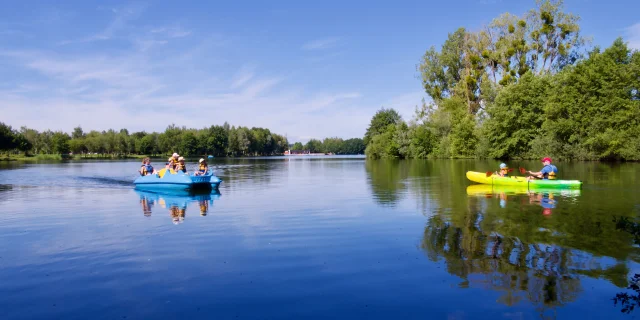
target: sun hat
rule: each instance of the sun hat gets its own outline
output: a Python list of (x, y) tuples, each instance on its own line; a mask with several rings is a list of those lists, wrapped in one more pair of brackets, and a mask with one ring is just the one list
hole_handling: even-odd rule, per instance
[(507, 166), (505, 163), (501, 163), (499, 167), (501, 168), (499, 169), (503, 169), (508, 167)]
[(202, 157), (199, 161), (199, 163), (201, 163), (205, 161)]
[(184, 160), (184, 156), (183, 158), (182, 156), (178, 158), (178, 161), (183, 161)]
[(178, 157), (179, 155), (180, 154), (174, 153), (173, 153), (172, 157)]
[(542, 163), (543, 162), (547, 161), (552, 162), (552, 159), (548, 157), (546, 157), (542, 159)]

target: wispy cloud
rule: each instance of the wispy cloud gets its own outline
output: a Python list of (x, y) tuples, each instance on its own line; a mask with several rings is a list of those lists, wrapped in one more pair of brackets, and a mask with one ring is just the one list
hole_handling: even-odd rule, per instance
[(114, 38), (118, 32), (126, 28), (128, 23), (140, 16), (140, 15), (144, 10), (146, 6), (139, 4), (132, 4), (122, 8), (110, 8), (110, 10), (113, 14), (113, 18), (107, 27), (102, 31), (80, 39), (63, 40), (58, 43), (60, 45), (65, 45), (73, 43), (81, 43), (108, 40)]
[(189, 36), (191, 33), (191, 31), (186, 30), (179, 26), (175, 26), (171, 27), (164, 27), (152, 29), (150, 32), (156, 34), (162, 34), (168, 37), (169, 38), (180, 38)]
[(243, 66), (236, 74), (233, 79), (231, 85), (231, 89), (236, 89), (244, 85), (254, 78), (255, 74), (254, 75), (253, 67), (245, 66)]
[[(171, 123), (193, 127), (202, 127), (226, 121), (234, 125), (267, 127), (276, 132), (288, 135), (293, 141), (301, 136), (321, 138), (328, 136), (340, 136), (346, 138), (362, 136), (375, 108), (364, 102), (363, 94), (353, 88), (322, 90), (306, 85), (299, 77), (308, 75), (302, 70), (282, 70), (269, 65), (259, 67), (236, 57), (228, 37), (220, 36), (216, 30), (207, 30), (206, 37), (191, 36), (193, 32), (177, 23), (152, 26), (134, 20), (143, 13), (141, 7), (103, 10), (112, 18), (100, 31), (80, 40), (73, 40), (79, 45), (73, 50), (61, 50), (57, 47), (29, 46), (0, 51), (0, 60), (29, 76), (0, 83), (0, 114), (4, 114), (2, 121), (16, 127), (24, 125), (37, 129), (70, 130), (79, 123), (88, 130), (100, 130), (125, 127), (131, 130), (162, 130)], [(90, 42), (117, 38), (129, 41), (129, 45), (118, 46), (118, 50), (98, 49)], [(330, 49), (338, 43), (338, 37), (313, 41), (305, 45), (306, 50)], [(28, 109), (32, 112), (10, 112)]]
[(305, 43), (302, 47), (303, 50), (321, 50), (330, 48), (335, 47), (340, 40), (340, 38), (336, 37), (330, 37), (328, 38), (318, 39)]
[[(19, 88), (0, 89), (0, 113), (7, 114), (2, 120), (14, 126), (26, 125), (38, 129), (50, 129), (68, 130), (79, 123), (87, 129), (103, 129), (126, 127), (132, 130), (163, 130), (164, 126), (173, 123), (195, 127), (202, 127), (226, 121), (236, 125), (267, 127), (279, 133), (289, 133), (291, 138), (304, 134), (320, 138), (329, 135), (361, 136), (369, 117), (368, 113), (359, 108), (353, 108), (361, 97), (359, 92), (316, 93), (289, 85), (292, 79), (284, 76), (263, 74), (257, 69), (246, 64), (238, 68), (233, 76), (226, 78), (213, 70), (209, 73), (189, 72), (179, 77), (167, 77), (156, 71), (171, 67), (136, 51), (120, 55), (99, 54), (69, 55), (37, 51), (22, 51), (0, 52), (0, 56), (11, 61), (16, 65), (39, 73), (47, 85), (39, 87), (29, 87), (28, 83)], [(195, 52), (190, 56), (196, 64), (211, 54), (207, 51)], [(7, 112), (15, 109), (28, 108), (38, 113), (40, 117), (33, 117), (31, 113)], [(148, 121), (148, 114), (152, 114), (157, 121)], [(309, 127), (309, 123), (331, 124)], [(180, 108), (181, 112), (162, 114)], [(297, 119), (292, 124), (286, 121), (293, 118)], [(206, 84), (214, 76), (214, 83)], [(219, 86), (226, 83), (227, 88)]]
[(629, 47), (635, 49), (640, 50), (640, 22), (637, 23), (625, 29), (625, 37), (628, 43)]
[(20, 30), (14, 29), (0, 29), (0, 36), (21, 36), (23, 37), (29, 35), (25, 32)]

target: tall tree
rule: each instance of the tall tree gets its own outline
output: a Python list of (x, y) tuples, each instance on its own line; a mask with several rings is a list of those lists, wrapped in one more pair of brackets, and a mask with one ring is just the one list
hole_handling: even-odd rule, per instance
[(400, 122), (402, 119), (399, 113), (395, 110), (391, 108), (389, 109), (382, 108), (377, 111), (375, 115), (373, 116), (367, 129), (363, 140), (366, 145), (368, 145), (372, 138), (376, 135), (384, 133), (387, 128), (390, 124), (394, 125)]

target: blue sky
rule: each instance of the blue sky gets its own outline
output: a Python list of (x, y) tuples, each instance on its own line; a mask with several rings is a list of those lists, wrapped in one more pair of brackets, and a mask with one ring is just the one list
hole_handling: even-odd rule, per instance
[[(440, 46), (449, 33), (462, 26), (474, 31), (504, 12), (521, 14), (534, 6), (534, 1), (466, 0), (462, 1), (356, 1), (171, 1), (141, 2), (107, 1), (100, 5), (87, 1), (46, 1), (0, 2), (0, 120), (13, 126), (70, 131), (79, 124), (85, 129), (119, 129), (161, 131), (171, 123), (198, 128), (225, 122), (236, 125), (266, 127), (295, 141), (334, 136), (346, 138), (362, 136), (372, 115), (382, 106), (395, 108), (408, 120), (424, 95), (415, 67), (424, 51), (432, 45)], [(580, 15), (583, 34), (592, 37), (594, 45), (607, 46), (620, 35), (635, 48), (640, 48), (640, 4), (636, 1), (565, 0), (565, 10)]]

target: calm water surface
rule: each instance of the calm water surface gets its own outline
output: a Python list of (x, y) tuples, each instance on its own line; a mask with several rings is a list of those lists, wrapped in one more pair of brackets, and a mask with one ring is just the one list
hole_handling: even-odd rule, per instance
[[(218, 192), (199, 194), (171, 194), (140, 192), (132, 188), (139, 162), (79, 162), (39, 164), (2, 163), (0, 172), (0, 319), (330, 319), (444, 319), (633, 318), (639, 310), (624, 314), (612, 299), (619, 293), (634, 293), (627, 289), (629, 278), (640, 271), (640, 251), (634, 243), (634, 222), (640, 211), (640, 164), (558, 163), (562, 178), (584, 180), (584, 189), (572, 192), (540, 192), (471, 186), (463, 174), (468, 170), (496, 170), (497, 161), (368, 161), (360, 158), (318, 158), (214, 160), (215, 173), (224, 180)], [(510, 166), (540, 169), (537, 162), (520, 162)]]

